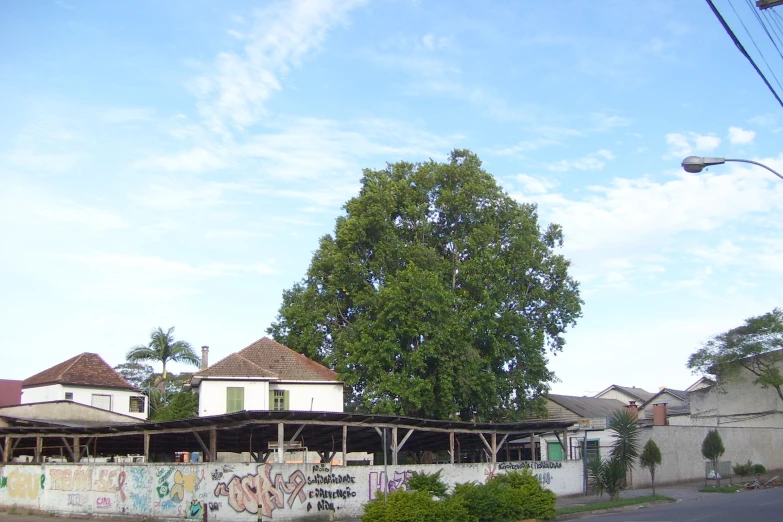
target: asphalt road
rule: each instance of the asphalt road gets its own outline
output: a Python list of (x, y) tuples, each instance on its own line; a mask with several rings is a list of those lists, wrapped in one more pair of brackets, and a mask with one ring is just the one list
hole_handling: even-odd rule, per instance
[(772, 489), (725, 494), (714, 493), (700, 500), (679, 502), (670, 504), (658, 505), (611, 514), (588, 515), (582, 519), (591, 522), (754, 522), (759, 521), (768, 522), (783, 521), (783, 488)]

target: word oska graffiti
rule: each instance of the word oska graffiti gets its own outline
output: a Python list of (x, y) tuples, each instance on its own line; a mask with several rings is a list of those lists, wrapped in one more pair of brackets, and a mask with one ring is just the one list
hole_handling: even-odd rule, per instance
[(110, 509), (112, 506), (112, 502), (110, 498), (108, 497), (97, 497), (96, 500), (96, 508), (99, 509)]
[(405, 487), (408, 479), (411, 475), (413, 471), (408, 470), (404, 471), (394, 471), (394, 478), (387, 478), (385, 472), (370, 472), (368, 480), (369, 484), (369, 499), (374, 500), (377, 492), (392, 492), (398, 489)]
[(237, 512), (245, 511), (255, 514), (259, 513), (266, 517), (272, 517), (272, 512), (278, 508), (284, 508), (287, 494), (287, 504), (290, 509), (297, 499), (303, 504), (306, 500), (306, 495), (302, 490), (306, 483), (306, 479), (303, 471), (295, 470), (286, 480), (279, 472), (273, 479), (271, 475), (272, 465), (268, 463), (262, 466), (257, 467), (257, 474), (249, 474), (243, 477), (233, 476), (231, 480), (226, 483), (218, 483), (214, 491), (215, 497), (228, 496), (228, 504)]
[(7, 477), (0, 477), (0, 487), (7, 489), (9, 497), (13, 499), (23, 499), (34, 500), (38, 498), (40, 491), (44, 489), (45, 480), (45, 476), (41, 474), (24, 472), (20, 470), (14, 469), (9, 473)]
[(50, 469), (51, 489), (62, 491), (91, 491), (107, 493), (119, 493), (120, 497), (123, 502), (127, 499), (124, 490), (126, 482), (126, 475), (125, 471), (115, 470), (99, 470), (97, 477), (93, 482), (93, 471), (88, 468), (78, 468), (74, 470), (68, 469)]
[(515, 463), (505, 462), (499, 464), (499, 470), (511, 470), (534, 469), (562, 469), (562, 462), (558, 461), (538, 461), (536, 462), (521, 462)]

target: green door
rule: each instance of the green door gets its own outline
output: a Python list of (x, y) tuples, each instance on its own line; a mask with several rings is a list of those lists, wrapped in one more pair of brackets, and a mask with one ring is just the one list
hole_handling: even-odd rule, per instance
[(551, 441), (547, 441), (548, 460), (553, 461), (560, 461), (564, 460), (564, 453), (563, 449), (561, 445), (558, 441), (555, 440)]

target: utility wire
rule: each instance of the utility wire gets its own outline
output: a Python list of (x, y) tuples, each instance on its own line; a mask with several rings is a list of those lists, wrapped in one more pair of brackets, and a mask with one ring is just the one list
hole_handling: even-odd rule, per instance
[(764, 62), (778, 86), (782, 91), (783, 88), (766, 59), (766, 58), (759, 47), (756, 43), (752, 35), (744, 23), (744, 22), (736, 10), (731, 0), (728, 1), (728, 2), (733, 11), (748, 35), (751, 41), (759, 54), (761, 58)]
[(771, 28), (776, 37), (779, 44), (783, 45), (783, 39), (780, 35), (783, 33), (783, 29), (781, 29), (780, 25), (776, 19), (769, 14), (762, 10), (762, 16), (766, 19), (767, 23)]
[(764, 82), (779, 104), (783, 107), (783, 102), (765, 76), (745, 49), (725, 20), (715, 6), (712, 0), (706, 0), (711, 9), (735, 45), (741, 53), (747, 59)]
[(775, 49), (780, 57), (783, 58), (783, 54), (777, 44), (777, 43), (769, 32), (768, 28), (752, 3), (751, 0), (746, 0), (746, 3), (757, 20), (770, 40)]

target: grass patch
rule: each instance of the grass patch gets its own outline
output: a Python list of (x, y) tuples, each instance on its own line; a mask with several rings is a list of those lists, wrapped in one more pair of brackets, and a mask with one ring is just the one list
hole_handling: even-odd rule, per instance
[(726, 486), (722, 486), (718, 487), (716, 486), (710, 487), (706, 487), (699, 490), (699, 492), (710, 493), (735, 493), (744, 486), (741, 485), (730, 485)]
[(660, 495), (648, 495), (650, 496), (622, 499), (615, 501), (603, 501), (577, 506), (572, 506), (561, 508), (556, 510), (556, 516), (606, 509), (642, 504), (656, 501), (675, 502), (672, 498)]

